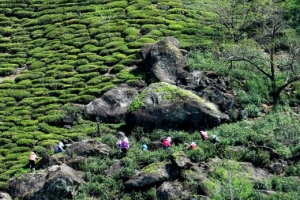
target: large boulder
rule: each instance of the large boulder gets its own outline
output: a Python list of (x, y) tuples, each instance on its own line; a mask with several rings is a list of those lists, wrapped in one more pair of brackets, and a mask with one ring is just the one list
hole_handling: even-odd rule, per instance
[(11, 197), (14, 199), (18, 198), (19, 199), (37, 200), (44, 199), (50, 200), (63, 199), (73, 199), (80, 185), (84, 183), (83, 177), (84, 173), (76, 171), (64, 164), (60, 165), (60, 166), (56, 165), (49, 167), (45, 170), (34, 173), (26, 174), (19, 177), (15, 177), (9, 180), (9, 189)]
[(191, 195), (192, 196), (188, 191), (184, 190), (184, 188), (182, 184), (182, 182), (176, 181), (171, 181), (173, 182), (168, 181), (164, 181), (157, 190), (156, 197), (159, 200), (168, 200), (187, 199), (191, 199)]
[(120, 160), (116, 160), (118, 161), (115, 161), (115, 163), (105, 170), (104, 169), (104, 174), (109, 177), (113, 177), (116, 174), (124, 169), (124, 165)]
[(187, 168), (192, 166), (193, 164), (192, 165), (191, 161), (186, 155), (183, 151), (180, 151), (176, 152), (171, 155), (171, 159), (172, 163), (176, 165), (177, 167), (182, 168), (187, 167)]
[(0, 192), (0, 200), (12, 200), (11, 196), (9, 194), (2, 192)]
[(111, 150), (111, 148), (105, 144), (102, 143), (94, 140), (87, 142), (82, 141), (78, 142), (74, 142), (69, 148), (67, 151), (67, 153), (71, 158), (73, 155), (82, 156), (97, 156), (102, 154), (107, 155), (109, 155), (109, 153)]
[(178, 169), (171, 164), (163, 162), (158, 162), (160, 163), (153, 163), (145, 167), (138, 173), (133, 176), (127, 181), (125, 183), (125, 187), (129, 189), (136, 188), (141, 188), (161, 183), (167, 180), (176, 178), (179, 174), (179, 173)]
[(148, 150), (152, 151), (157, 150), (162, 148), (162, 145), (160, 141), (151, 141), (146, 145), (148, 146)]
[(285, 170), (286, 167), (288, 166), (286, 161), (279, 159), (280, 160), (274, 159), (270, 165), (269, 168), (272, 173), (278, 175), (282, 174)]
[(42, 157), (39, 161), (36, 166), (37, 169), (44, 169), (53, 165), (60, 165), (65, 164), (74, 169), (78, 170), (80, 165), (81, 164), (86, 162), (86, 158), (82, 156), (71, 157), (67, 155), (64, 153), (60, 153), (51, 156), (47, 154)]
[(172, 84), (176, 84), (178, 79), (179, 75), (183, 69), (183, 68), (187, 66), (187, 62), (185, 56), (181, 52), (179, 48), (179, 41), (174, 38), (168, 37), (154, 44), (145, 44), (141, 50), (143, 59), (152, 80), (160, 81), (165, 82)]
[(225, 114), (219, 111), (218, 107), (211, 103), (199, 97), (192, 92), (164, 82), (154, 83), (148, 86), (131, 104), (129, 108), (129, 111), (126, 116), (126, 123), (129, 128), (132, 129), (136, 126), (142, 127), (147, 131), (151, 131), (155, 129), (163, 129), (186, 130), (188, 131), (193, 130), (197, 130), (214, 127), (219, 125), (223, 122), (229, 120), (229, 117)]
[(101, 97), (94, 100), (87, 105), (85, 110), (86, 114), (93, 118), (98, 117), (99, 117), (101, 121), (108, 122), (117, 122), (124, 121), (125, 119), (125, 115), (130, 104), (135, 97), (139, 94), (137, 90), (131, 87), (130, 87), (126, 84), (122, 84), (117, 87), (110, 90), (103, 94)]
[(184, 84), (180, 86), (180, 87), (192, 90), (199, 96), (206, 99), (211, 102), (217, 105), (222, 112), (230, 114), (231, 120), (245, 119), (248, 115), (244, 108), (237, 104), (235, 98), (236, 94), (235, 91), (228, 89), (230, 78), (226, 77), (220, 77), (217, 73), (209, 71), (201, 71), (197, 70), (189, 73), (183, 74), (185, 75), (182, 79)]

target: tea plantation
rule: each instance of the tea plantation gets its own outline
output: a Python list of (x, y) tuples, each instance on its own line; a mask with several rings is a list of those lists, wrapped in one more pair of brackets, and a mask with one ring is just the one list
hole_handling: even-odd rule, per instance
[[(224, 27), (214, 24), (213, 14), (205, 9), (194, 0), (20, 0), (0, 0), (0, 190), (6, 190), (8, 186), (7, 181), (10, 177), (25, 173), (30, 151), (34, 151), (39, 155), (46, 153), (53, 154), (53, 147), (61, 140), (66, 139), (79, 140), (87, 138), (95, 138), (112, 147), (115, 145), (115, 131), (125, 124), (101, 124), (102, 138), (97, 133), (96, 122), (88, 120), (74, 104), (87, 104), (107, 91), (122, 83), (134, 85), (146, 76), (140, 54), (141, 47), (147, 43), (153, 43), (165, 37), (176, 37), (180, 42), (181, 48), (190, 51), (218, 50), (222, 48), (221, 42), (231, 43), (225, 39)], [(235, 159), (239, 161), (249, 161), (261, 166), (266, 166), (269, 162), (269, 153), (263, 150), (255, 151), (247, 149), (236, 155), (229, 150), (228, 146), (241, 145), (247, 146), (249, 140), (258, 145), (267, 144), (278, 152), (284, 158), (300, 153), (298, 115), (292, 112), (288, 104), (282, 104), (278, 111), (274, 111), (267, 117), (260, 115), (259, 104), (269, 102), (266, 86), (261, 85), (265, 79), (254, 72), (249, 72), (249, 79), (242, 84), (237, 80), (245, 74), (243, 67), (231, 70), (233, 88), (244, 88), (248, 93), (239, 92), (238, 97), (241, 104), (246, 107), (253, 117), (262, 116), (256, 121), (238, 122), (221, 126), (209, 131), (223, 138), (221, 150), (204, 143), (200, 145), (200, 150), (196, 153), (186, 152), (193, 161), (198, 162), (217, 155), (225, 159)], [(200, 143), (199, 133), (170, 132), (166, 133), (158, 130), (152, 134), (146, 133), (137, 128), (132, 134), (132, 150), (123, 160), (127, 168), (115, 178), (106, 178), (100, 173), (112, 163), (113, 159), (121, 157), (115, 148), (110, 158), (89, 158), (87, 166), (81, 168), (87, 171), (87, 184), (81, 188), (78, 199), (102, 195), (102, 200), (124, 195), (124, 199), (154, 199), (155, 188), (151, 188), (144, 191), (124, 192), (122, 182), (132, 176), (135, 169), (143, 165), (165, 160), (176, 150), (182, 150), (184, 141), (195, 141)], [(293, 181), (279, 178), (272, 182), (249, 185), (253, 196), (258, 186), (278, 191), (288, 199), (300, 193), (299, 187)], [(157, 139), (166, 134), (171, 135), (175, 140), (174, 150), (167, 153), (155, 151), (145, 155), (140, 152), (141, 143)], [(228, 76), (224, 63), (212, 59), (212, 55), (204, 54), (200, 61), (196, 54), (191, 54), (189, 61), (191, 69), (200, 68), (196, 63), (203, 63), (205, 70), (215, 70)], [(289, 168), (288, 175), (300, 176), (300, 165), (298, 161)], [(76, 118), (71, 128), (63, 128), (63, 120), (67, 114)], [(294, 108), (298, 106), (298, 92), (292, 95)], [(290, 97), (283, 93), (282, 102)], [(292, 135), (295, 141), (286, 142)], [(297, 92), (300, 88), (296, 83), (294, 88)], [(248, 88), (257, 88), (256, 92)], [(278, 199), (281, 195), (273, 197)], [(287, 128), (290, 132), (286, 133)]]
[[(21, 170), (28, 159), (28, 153), (32, 148), (38, 153), (51, 149), (60, 140), (68, 138), (75, 139), (93, 135), (96, 130), (95, 123), (81, 119), (79, 123), (71, 129), (66, 129), (59, 126), (66, 112), (77, 112), (72, 108), (71, 103), (87, 104), (94, 99), (120, 83), (133, 84), (144, 77), (143, 69), (128, 70), (127, 67), (141, 62), (139, 55), (140, 49), (144, 43), (152, 43), (166, 36), (173, 36), (180, 40), (182, 48), (196, 48), (200, 42), (202, 47), (210, 44), (209, 38), (215, 33), (207, 26), (197, 23), (201, 17), (201, 8), (197, 8), (192, 1), (148, 1), (140, 0), (126, 1), (104, 0), (88, 0), (84, 1), (68, 0), (47, 1), (43, 0), (0, 0), (0, 74), (1, 78), (0, 91), (0, 143), (1, 167), (0, 184), (1, 188), (5, 188), (7, 179)], [(113, 126), (103, 124), (102, 130), (105, 134), (111, 132)], [(19, 72), (15, 79), (9, 77)], [(199, 41), (199, 33), (203, 41)]]

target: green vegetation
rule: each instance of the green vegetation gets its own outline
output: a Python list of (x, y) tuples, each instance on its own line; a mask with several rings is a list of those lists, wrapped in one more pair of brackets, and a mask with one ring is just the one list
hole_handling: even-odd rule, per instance
[[(152, 187), (141, 191), (124, 191), (123, 183), (138, 170), (147, 165), (154, 166), (156, 162), (169, 161), (173, 152), (182, 151), (194, 162), (201, 162), (216, 156), (225, 159), (251, 162), (261, 167), (267, 167), (270, 163), (273, 155), (261, 146), (272, 148), (283, 160), (300, 153), (298, 115), (290, 106), (298, 108), (300, 101), (300, 86), (296, 72), (299, 68), (299, 0), (280, 1), (280, 6), (263, 0), (247, 1), (243, 4), (229, 4), (236, 1), (164, 0), (130, 0), (124, 1), (102, 0), (55, 0), (51, 1), (33, 0), (0, 0), (0, 161), (0, 188), (2, 192), (8, 188), (7, 180), (11, 177), (26, 173), (25, 167), (30, 151), (34, 150), (39, 154), (50, 153), (59, 140), (66, 139), (80, 140), (89, 137), (95, 138), (113, 147), (115, 143), (115, 133), (125, 123), (115, 124), (101, 123), (102, 137), (98, 138), (95, 122), (89, 120), (72, 104), (87, 104), (120, 83), (134, 84), (146, 77), (140, 55), (140, 48), (147, 43), (153, 43), (167, 36), (178, 37), (181, 48), (188, 50), (189, 70), (201, 70), (214, 71), (223, 76), (230, 77), (229, 87), (236, 92), (237, 103), (245, 108), (251, 118), (261, 117), (253, 122), (246, 121), (227, 124), (209, 130), (210, 134), (216, 134), (222, 139), (221, 144), (215, 145), (201, 141), (198, 133), (187, 133), (179, 131), (164, 132), (157, 130), (152, 133), (145, 133), (138, 128), (132, 132), (130, 152), (124, 157), (114, 147), (110, 157), (88, 158), (88, 165), (83, 165), (82, 169), (86, 171), (86, 184), (81, 187), (76, 199), (87, 199), (97, 197), (104, 199), (155, 199), (156, 188)], [(300, 165), (297, 161), (288, 167), (285, 175), (259, 183), (251, 183), (237, 175), (228, 177), (239, 169), (239, 165), (229, 166), (225, 164), (217, 169), (215, 173), (210, 174), (211, 180), (208, 184), (213, 187), (219, 182), (225, 187), (211, 198), (230, 198), (228, 192), (233, 192), (236, 199), (297, 199), (299, 195), (299, 188), (294, 180), (284, 176), (300, 176)], [(140, 152), (141, 143), (159, 140), (164, 135), (170, 135), (175, 143), (169, 152), (158, 151)], [(272, 24), (274, 18), (285, 25), (283, 31), (268, 40), (256, 33), (265, 33), (258, 28)], [(186, 94), (200, 100), (196, 95), (176, 90), (172, 86), (158, 85), (156, 92), (167, 93), (166, 98), (178, 97), (185, 101)], [(113, 177), (107, 178), (102, 172), (116, 160), (120, 158), (125, 167)], [(143, 92), (130, 104), (129, 113), (144, 106), (142, 100), (147, 94)], [(265, 117), (261, 110), (262, 103), (269, 105), (276, 101), (278, 109)], [(67, 114), (78, 117), (70, 129), (61, 127)], [(196, 151), (188, 151), (181, 144), (194, 141), (199, 145)], [(274, 190), (276, 194), (265, 196), (258, 190)], [(232, 151), (231, 146), (244, 146), (242, 151)], [(284, 8), (285, 13), (273, 13), (280, 8)], [(248, 10), (246, 18), (240, 17)], [(234, 54), (236, 59), (227, 59)], [(229, 190), (234, 185), (238, 190)], [(221, 21), (228, 18), (234, 21)], [(262, 21), (265, 17), (269, 17), (267, 21)], [(232, 117), (238, 114), (231, 112)], [(230, 180), (232, 185), (226, 185)]]
[[(298, 138), (299, 141), (300, 136), (297, 131), (288, 131), (299, 127), (296, 117), (287, 113), (284, 114), (275, 112), (264, 118), (259, 119), (254, 123), (245, 121), (232, 124), (225, 124), (213, 129), (209, 131), (210, 135), (216, 134), (221, 138), (221, 142), (215, 145), (207, 141), (202, 141), (199, 132), (189, 133), (181, 131), (168, 131), (156, 130), (151, 133), (144, 133), (142, 128), (138, 128), (133, 131), (130, 136), (130, 150), (126, 155), (122, 155), (114, 145), (116, 140), (114, 133), (107, 133), (101, 138), (101, 142), (111, 145), (113, 149), (109, 157), (104, 156), (100, 159), (96, 158), (88, 158), (88, 165), (83, 165), (88, 181), (81, 189), (78, 198), (86, 197), (97, 194), (101, 191), (92, 185), (101, 185), (102, 189), (108, 190), (112, 183), (115, 183), (114, 190), (105, 194), (111, 197), (115, 195), (115, 190), (122, 190), (122, 195), (132, 197), (136, 195), (136, 191), (129, 192), (121, 189), (123, 185), (122, 183), (132, 176), (135, 169), (139, 169), (146, 173), (153, 173), (161, 166), (183, 152), (194, 162), (204, 162), (217, 156), (222, 159), (219, 164), (212, 164), (212, 169), (208, 175), (208, 179), (204, 181), (204, 185), (210, 190), (216, 189), (218, 192), (212, 194), (212, 199), (230, 198), (232, 194), (235, 198), (248, 199), (257, 199), (261, 198), (272, 199), (276, 199), (280, 194), (286, 197), (295, 197), (299, 192), (299, 188), (296, 181), (290, 178), (284, 176), (276, 177), (257, 182), (250, 181), (251, 173), (247, 174), (242, 173), (241, 167), (238, 162), (244, 161), (251, 162), (258, 166), (263, 167), (269, 163), (272, 153), (263, 149), (259, 149), (253, 150), (253, 146), (264, 146), (272, 148), (279, 153), (281, 158), (287, 158), (293, 153), (299, 152), (299, 145), (294, 145), (294, 139)], [(146, 152), (141, 151), (142, 144), (152, 141), (158, 141), (165, 135), (172, 137), (172, 146), (169, 151), (164, 151), (160, 149)], [(122, 170), (111, 178), (107, 179), (102, 171), (115, 162), (119, 158), (124, 165)], [(299, 164), (288, 168), (287, 176), (299, 174)], [(193, 141), (198, 145), (197, 150), (189, 150), (182, 144)], [(195, 177), (191, 177), (187, 184), (187, 190), (194, 193), (194, 188), (193, 181)], [(262, 190), (273, 190), (274, 194), (267, 196), (260, 192)], [(245, 148), (239, 151), (232, 151), (231, 148), (237, 146)], [(145, 198), (145, 193), (149, 190), (142, 190), (141, 195)], [(281, 137), (290, 138), (289, 143)]]

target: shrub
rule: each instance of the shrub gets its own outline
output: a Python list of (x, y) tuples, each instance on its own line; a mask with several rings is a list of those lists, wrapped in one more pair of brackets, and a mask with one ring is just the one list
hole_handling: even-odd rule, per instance
[(30, 79), (31, 80), (44, 77), (46, 75), (42, 72), (25, 72), (23, 73), (22, 73), (15, 78), (15, 81), (18, 82), (22, 80)]
[(65, 139), (65, 137), (60, 135), (52, 134), (44, 134), (37, 136), (37, 138), (40, 142), (46, 140), (61, 140)]
[(256, 117), (258, 116), (260, 112), (260, 108), (258, 106), (251, 104), (250, 104), (246, 106), (245, 109), (247, 112), (249, 117)]
[[(79, 66), (84, 65), (89, 63), (90, 62), (86, 59), (82, 58), (83, 59), (77, 59), (74, 64), (75, 66)], [(78, 54), (78, 58), (79, 58), (83, 55)]]
[(26, 152), (26, 153), (30, 151), (31, 149), (28, 147), (17, 147), (13, 149), (12, 148), (10, 152), (13, 153), (19, 153)]
[(128, 27), (130, 28), (126, 28), (123, 32), (123, 34), (127, 35), (125, 36), (131, 35), (135, 36), (139, 35), (140, 31), (140, 30), (134, 27)]
[(18, 81), (18, 85), (22, 86), (24, 88), (28, 88), (32, 87), (32, 83), (31, 80), (24, 80), (19, 82)]
[(14, 141), (17, 141), (21, 139), (34, 139), (34, 136), (30, 134), (19, 133), (19, 134), (14, 135), (10, 138)]
[(125, 69), (125, 66), (121, 64), (117, 64), (115, 65), (111, 68), (110, 73), (116, 73), (120, 72), (120, 71)]
[(35, 143), (36, 145), (36, 141), (31, 139), (21, 139), (19, 140), (15, 143), (19, 146), (23, 146), (31, 148), (34, 147)]
[(74, 103), (78, 103), (87, 104), (91, 102), (93, 100), (94, 100), (95, 97), (91, 95), (80, 95), (82, 96), (78, 96), (70, 100)]
[(112, 83), (110, 84), (105, 84), (107, 85), (103, 87), (99, 90), (99, 94), (102, 94), (110, 90), (111, 89), (113, 89), (116, 85)]
[(202, 149), (199, 147), (197, 147), (197, 149), (187, 151), (186, 153), (189, 159), (190, 157), (191, 161), (195, 162), (199, 162), (204, 160), (206, 157), (205, 153), (204, 153), (203, 149)]
[(37, 131), (38, 130), (38, 126), (26, 126), (28, 127), (24, 127), (23, 130), (25, 132), (30, 132)]
[(0, 76), (8, 76), (13, 74), (14, 72), (14, 68), (0, 68)]
[(95, 46), (96, 45), (86, 44), (85, 46), (81, 48), (81, 51), (84, 52), (99, 52), (99, 47)]
[(2, 145), (7, 144), (13, 142), (9, 139), (5, 138), (0, 138), (0, 145)]
[(45, 140), (40, 142), (39, 145), (41, 147), (43, 147), (47, 149), (53, 149), (53, 147), (55, 147), (59, 142), (60, 141), (55, 139), (55, 140), (48, 139), (50, 140)]
[[(9, 188), (9, 184), (6, 182), (0, 181), (0, 189), (1, 191), (5, 191)], [(7, 180), (9, 179), (9, 177), (6, 179), (4, 178), (4, 180)], [(2, 181), (3, 179), (3, 178), (1, 179)]]
[(118, 59), (112, 56), (104, 56), (103, 58), (104, 62), (108, 65), (113, 65), (117, 63), (118, 61)]
[[(247, 175), (245, 176), (246, 175), (240, 173), (240, 169), (241, 167), (236, 163), (232, 162), (228, 165), (226, 161), (219, 166), (209, 174), (210, 178), (214, 182), (219, 182), (219, 184), (221, 184), (220, 190), (214, 194), (213, 193), (213, 198), (220, 199), (220, 198), (249, 199), (252, 195), (254, 193), (253, 188), (253, 184), (247, 179)], [(209, 184), (207, 180), (204, 184), (211, 189), (213, 189), (210, 187), (215, 187), (215, 185), (213, 184)]]
[(294, 165), (288, 166), (286, 169), (286, 174), (289, 176), (300, 176), (300, 162), (298, 162)]
[(37, 120), (40, 122), (45, 122), (51, 124), (59, 124), (62, 120), (64, 117), (64, 115), (62, 111), (56, 111), (56, 113), (55, 114), (51, 114), (51, 113), (45, 116), (40, 117), (39, 116)]
[(108, 69), (108, 67), (104, 66), (100, 66), (92, 64), (88, 64), (86, 65), (82, 65), (78, 67), (77, 67), (76, 71), (80, 72), (78, 73), (83, 73), (97, 71), (104, 71), (102, 70), (107, 71)]
[(257, 151), (246, 149), (248, 150), (243, 150), (241, 158), (242, 161), (248, 161), (260, 166), (266, 166), (270, 161), (270, 156), (268, 152), (263, 150), (258, 149)]
[(135, 79), (133, 80), (140, 79), (141, 79), (141, 75), (135, 75), (133, 72), (126, 69), (125, 70), (121, 70), (116, 76), (116, 77), (125, 81), (128, 80)]

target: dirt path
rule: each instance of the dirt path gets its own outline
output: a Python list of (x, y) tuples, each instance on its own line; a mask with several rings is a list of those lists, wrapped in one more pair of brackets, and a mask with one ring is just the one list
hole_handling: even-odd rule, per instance
[(0, 77), (0, 83), (1, 83), (5, 80), (13, 80), (23, 71), (27, 69), (27, 67), (23, 67), (21, 68), (17, 68), (14, 73), (13, 75), (2, 77)]

